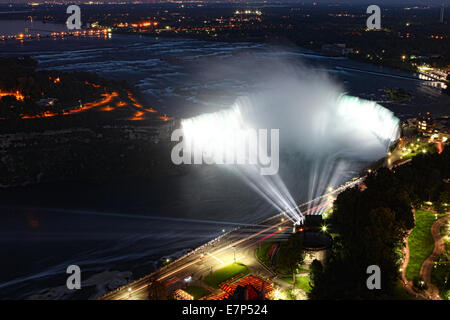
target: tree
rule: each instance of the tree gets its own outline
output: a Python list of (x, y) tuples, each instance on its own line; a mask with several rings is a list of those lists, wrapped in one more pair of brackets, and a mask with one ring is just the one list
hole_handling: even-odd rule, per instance
[(279, 251), (277, 255), (277, 260), (278, 264), (284, 266), (293, 276), (293, 283), (295, 286), (296, 276), (296, 270), (299, 264), (303, 263), (303, 235), (300, 233), (294, 233), (289, 237), (287, 241), (281, 244)]
[[(330, 222), (339, 235), (334, 238), (334, 242), (329, 261), (321, 273), (314, 271), (314, 286), (310, 298), (333, 299), (338, 296), (349, 299), (366, 297), (373, 298), (391, 294), (398, 274), (398, 263), (404, 234), (413, 224), (410, 200), (406, 192), (397, 192), (402, 190), (400, 183), (389, 171), (382, 170), (369, 177), (367, 182), (368, 188), (362, 192), (355, 188), (349, 189), (341, 193), (337, 198), (335, 202), (334, 212)], [(368, 290), (365, 284), (367, 277), (366, 270), (369, 265), (378, 265), (383, 270), (382, 285), (383, 290), (375, 292)], [(339, 288), (340, 292), (335, 291), (329, 288)]]
[(310, 266), (310, 281), (311, 287), (314, 287), (317, 280), (319, 282), (323, 272), (323, 267), (321, 262), (319, 260), (315, 259), (314, 259)]
[(440, 213), (444, 213), (450, 210), (449, 206), (450, 204), (450, 190), (444, 190), (440, 193), (438, 201), (436, 201), (435, 206), (436, 211), (437, 211)]

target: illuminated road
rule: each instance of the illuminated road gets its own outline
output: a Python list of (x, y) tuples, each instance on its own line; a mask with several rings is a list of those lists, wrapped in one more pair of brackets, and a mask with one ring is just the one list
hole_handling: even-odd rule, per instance
[[(122, 287), (105, 295), (101, 299), (111, 300), (134, 299), (132, 300), (148, 299), (148, 292), (147, 288), (151, 282), (156, 280), (162, 284), (168, 292), (183, 286), (184, 281), (189, 277), (200, 280), (212, 271), (236, 261), (240, 261), (249, 267), (252, 274), (258, 274), (267, 278), (274, 277), (273, 273), (258, 262), (254, 255), (255, 249), (258, 244), (276, 235), (291, 233), (293, 225), (286, 215), (282, 212), (255, 225), (242, 227), (231, 231), (217, 238), (163, 267), (151, 274)], [(346, 189), (362, 182), (363, 177), (334, 190), (329, 193), (298, 206), (303, 214), (316, 214), (324, 212), (331, 207), (334, 196)], [(319, 203), (311, 209), (307, 208), (312, 203)]]
[[(163, 121), (168, 121), (172, 119), (165, 114), (161, 115), (154, 115), (159, 113), (158, 111), (152, 108), (144, 106), (138, 102), (131, 92), (128, 92), (128, 101), (123, 101), (118, 92), (107, 92), (108, 88), (104, 87), (105, 93), (101, 94), (101, 98), (97, 101), (87, 102), (83, 104), (80, 103), (80, 107), (75, 107), (68, 110), (50, 111), (49, 109), (38, 114), (20, 114), (21, 119), (28, 119), (47, 118), (51, 117), (72, 115), (78, 113), (84, 112), (88, 110), (96, 108), (97, 111), (101, 111), (108, 112), (126, 106), (130, 106), (129, 110), (134, 114), (126, 118), (126, 120), (146, 120), (148, 115), (150, 119), (155, 117)], [(16, 100), (23, 101), (26, 97), (18, 91), (14, 92), (10, 91), (6, 92), (0, 90), (0, 98), (6, 96), (13, 96)], [(85, 84), (96, 88), (100, 88), (100, 85), (85, 81)], [(54, 80), (56, 84), (61, 81), (59, 77)]]

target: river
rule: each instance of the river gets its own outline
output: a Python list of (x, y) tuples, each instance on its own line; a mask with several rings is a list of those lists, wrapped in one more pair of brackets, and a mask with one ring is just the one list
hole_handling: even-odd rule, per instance
[[(187, 175), (145, 183), (86, 184), (66, 183), (20, 187), (0, 190), (0, 253), (1, 259), (0, 298), (26, 298), (43, 290), (64, 285), (66, 277), (65, 270), (70, 263), (80, 265), (84, 279), (106, 270), (132, 270), (135, 278), (153, 270), (160, 259), (180, 254), (205, 242), (240, 223), (253, 223), (277, 212), (234, 175), (210, 165), (191, 170)], [(138, 86), (145, 95), (147, 104), (161, 112), (176, 117), (188, 117), (230, 106), (236, 98), (255, 89), (258, 70), (265, 69), (271, 61), (282, 61), (289, 64), (307, 66), (308, 70), (319, 70), (328, 74), (349, 94), (375, 100), (381, 99), (383, 88), (402, 87), (413, 94), (412, 101), (401, 105), (386, 104), (400, 119), (408, 118), (420, 111), (431, 111), (435, 114), (449, 112), (449, 99), (440, 95), (438, 91), (402, 72), (337, 57), (324, 57), (307, 50), (295, 47), (277, 47), (265, 44), (213, 42), (178, 38), (161, 38), (115, 34), (110, 38), (74, 38), (0, 42), (0, 55), (29, 54), (39, 61), (39, 68), (67, 71), (77, 70), (95, 72), (106, 78), (126, 80)], [(282, 174), (294, 198), (299, 202), (307, 199), (304, 183), (289, 177), (289, 172), (285, 170)], [(63, 298), (91, 298), (99, 294), (94, 286)], [(361, 165), (349, 170), (340, 178), (341, 182), (356, 176)]]

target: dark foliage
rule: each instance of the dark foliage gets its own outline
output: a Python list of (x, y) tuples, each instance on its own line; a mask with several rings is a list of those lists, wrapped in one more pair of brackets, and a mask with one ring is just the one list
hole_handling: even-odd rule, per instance
[[(442, 208), (444, 203), (449, 203), (449, 185), (448, 181), (450, 170), (450, 152), (447, 147), (442, 154), (433, 154), (419, 155), (413, 159), (411, 163), (398, 168), (393, 172), (383, 168), (368, 176), (365, 182), (368, 189), (364, 191), (354, 188), (342, 192), (337, 198), (334, 204), (334, 212), (330, 220), (333, 230), (338, 234), (334, 239), (334, 243), (331, 255), (323, 271), (314, 269), (312, 276), (314, 280), (314, 287), (311, 293), (311, 298), (316, 299), (379, 299), (392, 297), (394, 293), (394, 288), (399, 275), (399, 265), (401, 256), (402, 242), (406, 232), (414, 226), (412, 205), (418, 205), (424, 201), (433, 201), (436, 208)], [(381, 270), (381, 290), (369, 290), (366, 285), (367, 275), (366, 270), (369, 265), (378, 265)]]

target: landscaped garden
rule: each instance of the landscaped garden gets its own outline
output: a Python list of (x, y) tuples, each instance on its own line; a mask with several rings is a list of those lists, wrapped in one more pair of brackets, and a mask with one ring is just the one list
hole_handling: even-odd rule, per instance
[[(264, 264), (267, 267), (271, 269), (278, 274), (283, 275), (287, 275), (291, 274), (291, 270), (281, 261), (278, 253), (280, 242), (272, 241), (267, 241), (260, 244), (256, 250), (256, 255), (260, 262)], [(304, 272), (309, 272), (309, 270), (299, 266), (296, 270), (297, 273)]]
[(256, 251), (256, 255), (259, 260), (266, 265), (269, 266), (272, 264), (271, 259), (268, 254), (269, 250), (271, 250), (272, 246), (276, 244), (277, 243), (272, 241), (268, 241), (266, 242), (262, 242), (258, 247)]
[(444, 299), (450, 300), (450, 263), (448, 263), (450, 260), (450, 228), (447, 226), (443, 226), (441, 229), (441, 234), (444, 239), (445, 249), (443, 253), (439, 258), (431, 274), (431, 281), (436, 285), (439, 290), (440, 296)]
[(219, 285), (225, 281), (238, 276), (244, 276), (249, 274), (249, 269), (244, 263), (236, 262), (217, 270), (214, 272), (206, 276), (204, 280), (206, 284), (219, 289)]
[[(309, 275), (300, 275), (302, 276), (297, 276), (296, 279), (295, 287), (299, 288), (308, 293), (310, 292), (312, 288), (311, 289), (310, 282), (309, 284), (310, 279)], [(286, 278), (282, 278), (282, 280), (290, 284), (294, 283), (292, 277), (288, 277)]]
[(428, 211), (420, 210), (416, 210), (415, 215), (416, 223), (414, 228), (409, 237), (408, 244), (409, 244), (410, 258), (406, 271), (406, 278), (410, 280), (418, 279), (421, 266), (427, 257), (432, 253), (434, 246), (434, 241), (430, 230), (432, 225), (435, 221), (435, 213)]
[(194, 297), (195, 301), (196, 300), (200, 298), (209, 294), (209, 291), (202, 287), (198, 286), (187, 286), (187, 287), (183, 289), (185, 291)]

